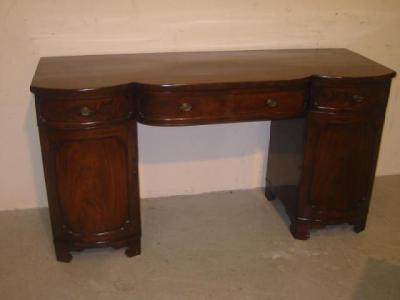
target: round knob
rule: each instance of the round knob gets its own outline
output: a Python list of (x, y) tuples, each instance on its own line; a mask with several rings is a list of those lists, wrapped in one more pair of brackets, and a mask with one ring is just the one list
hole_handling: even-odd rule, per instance
[(81, 108), (80, 111), (80, 115), (85, 117), (89, 116), (93, 114), (93, 110), (86, 106), (85, 106)]
[(267, 105), (271, 108), (277, 107), (278, 104), (276, 100), (272, 99), (267, 99)]
[(188, 103), (184, 103), (180, 105), (180, 110), (183, 112), (190, 112), (192, 109), (192, 105)]
[(364, 101), (364, 97), (359, 95), (353, 95), (353, 100), (358, 103), (360, 103)]

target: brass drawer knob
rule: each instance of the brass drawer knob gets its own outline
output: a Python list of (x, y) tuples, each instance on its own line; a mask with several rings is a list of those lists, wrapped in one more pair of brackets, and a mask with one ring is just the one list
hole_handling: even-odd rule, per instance
[(180, 105), (180, 110), (183, 112), (190, 112), (192, 109), (192, 105), (188, 103), (184, 103)]
[(358, 103), (360, 103), (364, 101), (364, 97), (359, 95), (353, 95), (353, 100)]
[(273, 108), (277, 107), (278, 104), (276, 100), (269, 98), (271, 99), (267, 99), (267, 103), (268, 107)]
[(89, 116), (93, 114), (93, 110), (86, 106), (85, 106), (81, 108), (80, 109), (80, 115), (84, 117), (85, 117)]

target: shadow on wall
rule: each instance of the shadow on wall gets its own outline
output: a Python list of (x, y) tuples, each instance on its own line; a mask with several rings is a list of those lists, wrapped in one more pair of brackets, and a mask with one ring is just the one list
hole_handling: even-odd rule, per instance
[(139, 160), (144, 163), (164, 163), (209, 160), (214, 160), (247, 156), (253, 155), (257, 153), (262, 153), (266, 161), (266, 153), (268, 152), (269, 122), (241, 122), (243, 123), (209, 125), (174, 127), (161, 127), (155, 126), (139, 125), (138, 129), (139, 143)]
[(379, 299), (392, 300), (396, 300), (400, 299), (400, 266), (396, 265), (380, 260), (372, 259), (368, 259), (364, 268), (364, 272), (354, 295), (354, 299), (359, 300), (375, 300)]
[(29, 98), (29, 103), (27, 106), (28, 108), (26, 113), (24, 125), (24, 129), (28, 143), (29, 147), (29, 151), (32, 175), (34, 181), (35, 193), (36, 193), (35, 198), (38, 202), (38, 206), (47, 206), (47, 200), (44, 178), (43, 167), (42, 163), (40, 145), (39, 136), (36, 118), (36, 113), (33, 93)]

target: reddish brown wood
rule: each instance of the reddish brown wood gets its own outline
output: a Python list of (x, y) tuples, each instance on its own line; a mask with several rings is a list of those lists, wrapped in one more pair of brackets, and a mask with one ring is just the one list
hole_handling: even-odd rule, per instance
[(125, 120), (129, 118), (133, 112), (133, 103), (129, 97), (118, 95), (117, 96), (101, 97), (91, 97), (89, 96), (82, 99), (78, 97), (72, 98), (72, 102), (70, 97), (61, 98), (47, 97), (44, 96), (37, 100), (42, 103), (36, 107), (39, 108), (38, 114), (42, 122), (46, 123), (53, 127), (77, 127), (98, 125), (103, 123), (107, 123)]
[(176, 90), (171, 88), (167, 91), (158, 92), (154, 91), (141, 93), (138, 99), (138, 117), (140, 122), (148, 124), (159, 125), (183, 125), (204, 124), (224, 122), (252, 121), (257, 120), (290, 118), (301, 115), (304, 111), (306, 106), (306, 87), (308, 83), (306, 80), (296, 82), (278, 87), (270, 86), (256, 89), (252, 88), (207, 90), (195, 91), (180, 91), (179, 87)]
[(91, 90), (124, 88), (135, 83), (148, 89), (153, 88), (188, 85), (193, 86), (215, 84), (222, 86), (231, 83), (247, 87), (251, 84), (262, 82), (275, 82), (309, 78), (313, 76), (328, 78), (365, 78), (392, 77), (395, 73), (389, 69), (347, 49), (292, 49), (290, 50), (273, 50), (201, 52), (110, 55), (100, 55), (41, 58), (31, 86), (33, 92), (43, 92), (49, 90), (84, 91)]
[(272, 201), (276, 196), (283, 202), (290, 217), (292, 234), (299, 239), (309, 239), (309, 231), (332, 224), (350, 223), (358, 233), (365, 228), (386, 106), (392, 78), (395, 72), (346, 49), (290, 50), (114, 55), (41, 58), (30, 89), (36, 94), (36, 105), (51, 220), (57, 259), (68, 263), (72, 258), (70, 251), (80, 251), (89, 247), (127, 247), (126, 256), (140, 255), (140, 216), (136, 122), (157, 125), (191, 125), (262, 120), (272, 120), (266, 195)]
[[(270, 155), (267, 176), (267, 195), (278, 194), (283, 202), (291, 218), (291, 231), (296, 238), (309, 239), (309, 229), (321, 228), (327, 225), (345, 223), (353, 224), (356, 232), (362, 231), (365, 227), (369, 205), (386, 105), (391, 81), (373, 80), (360, 81), (332, 80), (316, 80), (312, 82), (311, 91), (310, 107), (304, 122), (296, 126), (290, 119), (271, 123)], [(297, 140), (290, 137), (304, 136), (304, 140)], [(354, 99), (353, 95), (362, 96), (362, 99)]]
[[(65, 99), (51, 99), (54, 101), (44, 101), (38, 96), (38, 112), (48, 111), (48, 104), (60, 103), (60, 108), (56, 111), (61, 117), (61, 124), (55, 121), (50, 122), (39, 116), (39, 126), (48, 195), (57, 259), (61, 261), (70, 261), (72, 257), (69, 252), (91, 247), (114, 246), (118, 247), (125, 246), (130, 248), (131, 253), (140, 253), (140, 216), (137, 161), (136, 121), (131, 118), (115, 123), (111, 118), (107, 124), (102, 118), (102, 124), (93, 123), (83, 120), (78, 124), (76, 118), (70, 119), (76, 128), (72, 128), (67, 125), (63, 128), (59, 127), (69, 119), (64, 119), (63, 108), (69, 106), (64, 103)], [(117, 99), (123, 103), (132, 102), (130, 97), (118, 95)], [(99, 107), (104, 103), (101, 97), (97, 104), (95, 99), (89, 100)], [(120, 115), (113, 115), (120, 121)], [(70, 98), (68, 103), (75, 103)], [(87, 117), (92, 120), (91, 116)]]

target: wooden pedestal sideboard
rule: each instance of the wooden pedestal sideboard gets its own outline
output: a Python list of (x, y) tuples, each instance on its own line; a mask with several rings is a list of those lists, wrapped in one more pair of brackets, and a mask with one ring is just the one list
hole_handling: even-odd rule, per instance
[(90, 247), (127, 247), (126, 254), (132, 256), (140, 253), (141, 226), (140, 219), (140, 200), (138, 178), (137, 122), (160, 126), (177, 126), (250, 121), (271, 120), (270, 144), (265, 195), (271, 201), (277, 196), (284, 204), (291, 221), (291, 232), (296, 239), (308, 239), (310, 230), (332, 224), (349, 223), (357, 233), (365, 228), (384, 118), (391, 82), (395, 72), (362, 56), (345, 49), (312, 49), (308, 50), (277, 50), (109, 55), (41, 58), (31, 85), (35, 99), (50, 213), (57, 260), (67, 262), (72, 259), (71, 252)]

